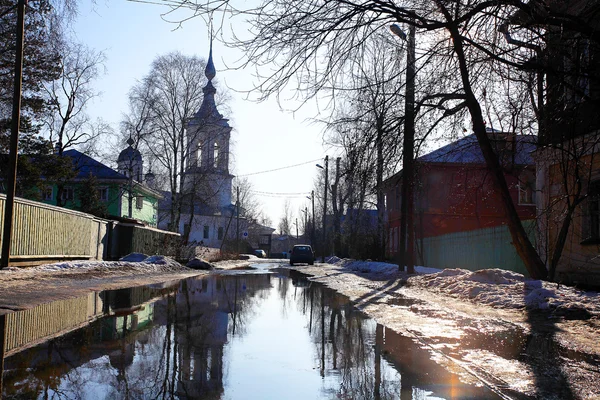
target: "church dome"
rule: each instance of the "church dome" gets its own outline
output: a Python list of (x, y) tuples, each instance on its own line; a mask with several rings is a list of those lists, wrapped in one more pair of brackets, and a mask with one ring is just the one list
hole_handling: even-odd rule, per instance
[(140, 152), (132, 147), (133, 141), (130, 137), (127, 142), (129, 146), (120, 153), (117, 160), (118, 163), (125, 162), (129, 162), (142, 161), (142, 156)]

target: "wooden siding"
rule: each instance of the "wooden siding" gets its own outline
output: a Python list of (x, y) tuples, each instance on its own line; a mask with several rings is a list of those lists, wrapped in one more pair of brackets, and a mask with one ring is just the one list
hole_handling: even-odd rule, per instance
[[(12, 234), (10, 264), (41, 263), (34, 260), (73, 259), (102, 259), (107, 237), (107, 221), (98, 219), (91, 215), (24, 199), (15, 198), (13, 232)], [(3, 222), (4, 216), (5, 196), (0, 194), (0, 221)]]
[[(424, 239), (418, 242), (416, 247), (419, 255), (418, 263), (428, 267), (443, 269), (448, 268), (460, 268), (474, 271), (489, 268), (499, 268), (514, 271), (528, 276), (525, 266), (514, 248), (509, 230), (506, 226), (493, 227), (465, 232), (458, 232)], [(532, 241), (534, 237), (535, 221), (522, 221), (529, 234)]]
[(5, 315), (6, 320), (5, 357), (13, 353), (38, 344), (56, 336), (62, 335), (87, 324), (102, 315), (102, 301), (97, 291), (82, 297), (43, 304), (34, 308)]

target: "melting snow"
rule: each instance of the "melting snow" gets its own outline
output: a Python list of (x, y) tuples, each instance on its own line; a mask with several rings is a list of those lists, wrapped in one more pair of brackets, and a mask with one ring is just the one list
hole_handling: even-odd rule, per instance
[[(516, 272), (499, 269), (486, 269), (475, 271), (460, 269), (448, 269), (442, 270), (419, 266), (415, 267), (416, 274), (408, 277), (408, 285), (414, 287), (420, 287), (457, 298), (496, 307), (521, 309), (521, 308), (564, 311), (585, 310), (593, 314), (600, 315), (600, 297), (598, 293), (593, 291), (586, 291), (571, 287), (554, 283), (530, 279)], [(363, 273), (369, 273), (387, 276), (391, 279), (398, 274), (398, 265), (380, 262), (333, 259), (335, 265), (349, 271)]]

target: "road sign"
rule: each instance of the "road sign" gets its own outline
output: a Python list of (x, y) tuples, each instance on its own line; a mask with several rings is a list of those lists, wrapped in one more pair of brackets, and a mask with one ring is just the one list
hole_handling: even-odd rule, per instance
[(245, 239), (246, 238), (248, 237), (248, 232), (246, 231), (244, 231), (242, 235)]

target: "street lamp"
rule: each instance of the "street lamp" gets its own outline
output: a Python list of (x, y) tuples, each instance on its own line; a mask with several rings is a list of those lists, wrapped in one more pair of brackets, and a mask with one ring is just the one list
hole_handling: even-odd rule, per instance
[(324, 194), (323, 213), (323, 243), (322, 262), (325, 262), (325, 254), (327, 246), (326, 243), (327, 237), (326, 232), (327, 210), (327, 200), (328, 178), (328, 155), (325, 155), (325, 167), (321, 166), (320, 164), (316, 164), (317, 167), (325, 170)]
[(407, 42), (407, 58), (406, 81), (405, 104), (404, 136), (403, 141), (403, 168), (401, 192), (401, 212), (399, 248), (401, 266), (406, 265), (408, 273), (414, 273), (414, 245), (413, 210), (414, 206), (413, 202), (414, 172), (414, 145), (415, 127), (414, 123), (415, 115), (414, 109), (415, 95), (415, 36), (416, 30), (414, 24), (410, 23), (408, 38), (406, 34), (397, 24), (390, 25), (390, 29), (394, 34)]

